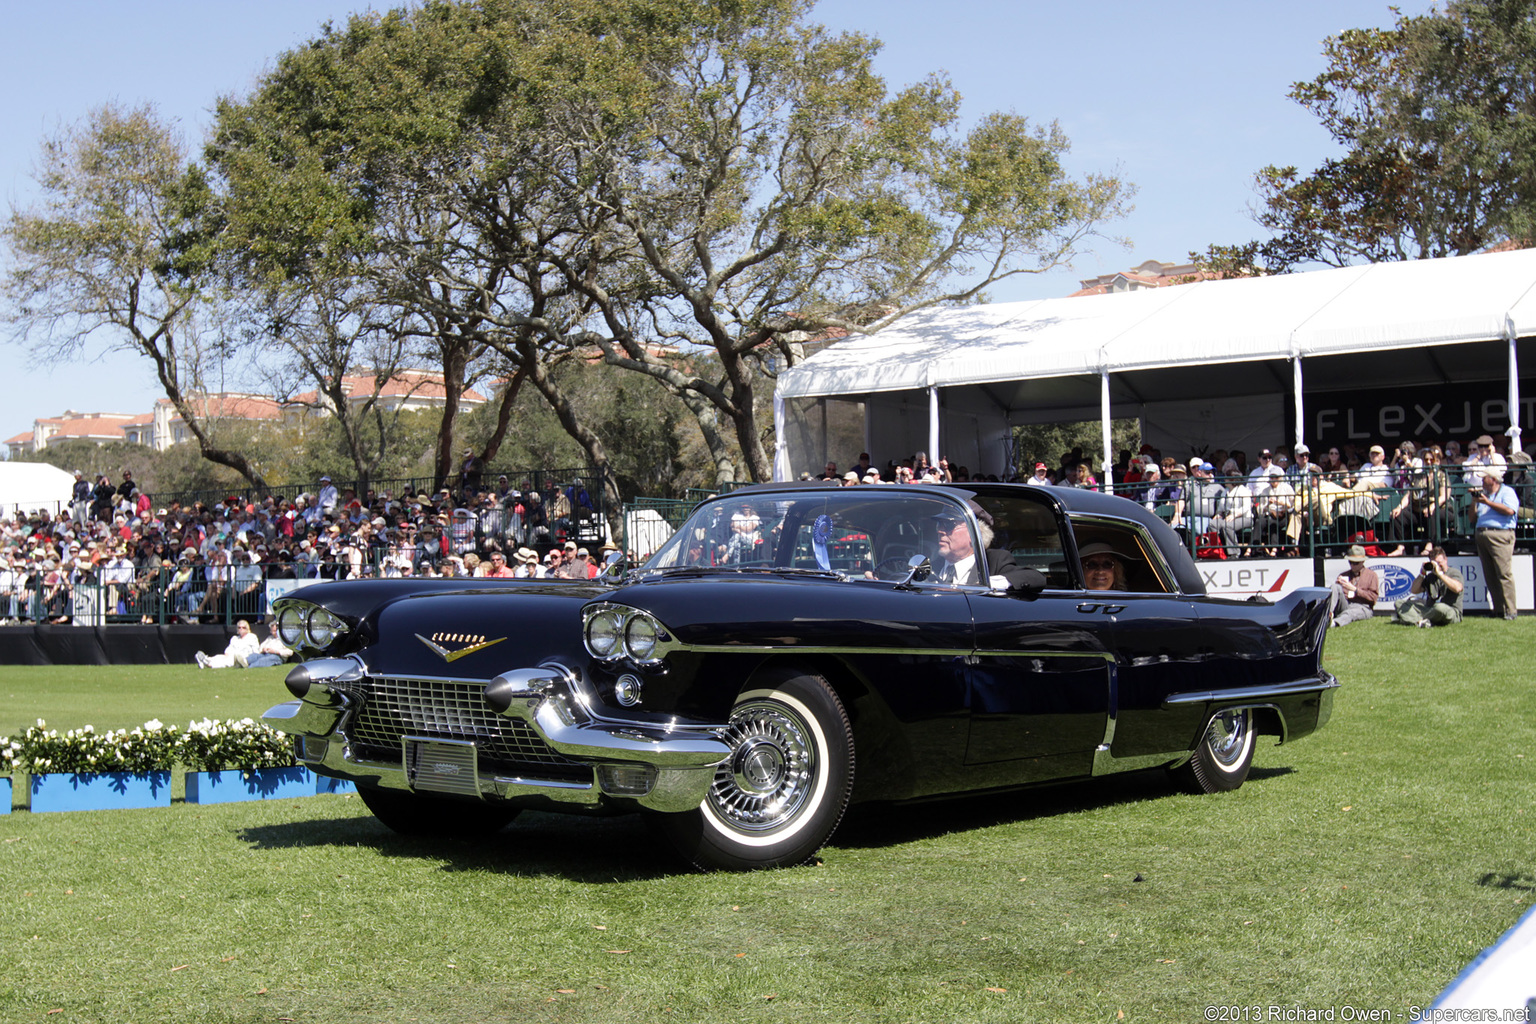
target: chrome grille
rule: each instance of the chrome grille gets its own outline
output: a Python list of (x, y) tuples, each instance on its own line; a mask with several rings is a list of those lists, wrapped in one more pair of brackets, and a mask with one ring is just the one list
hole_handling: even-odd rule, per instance
[(484, 703), (484, 682), (447, 680), (370, 677), (360, 685), (362, 702), (349, 734), (353, 744), (364, 756), (398, 761), (402, 756), (402, 736), (411, 736), (475, 742), (483, 761), (504, 766), (536, 766), (539, 776), (589, 777), (591, 768), (562, 756), (548, 746), (526, 722), (496, 714)]

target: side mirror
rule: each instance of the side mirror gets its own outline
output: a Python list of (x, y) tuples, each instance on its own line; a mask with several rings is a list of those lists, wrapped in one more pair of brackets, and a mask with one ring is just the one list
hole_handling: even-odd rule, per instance
[(621, 577), (626, 567), (626, 561), (624, 553), (619, 550), (609, 552), (604, 561), (604, 566), (599, 575), (601, 579), (615, 580)]
[(914, 583), (924, 581), (932, 575), (932, 567), (929, 559), (926, 555), (914, 554), (907, 563), (907, 573), (896, 585), (901, 588), (910, 588)]

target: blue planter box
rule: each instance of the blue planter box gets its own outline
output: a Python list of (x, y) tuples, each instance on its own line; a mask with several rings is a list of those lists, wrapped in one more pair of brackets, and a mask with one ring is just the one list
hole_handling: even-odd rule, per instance
[(30, 778), (30, 805), (32, 813), (85, 810), (126, 809), (169, 806), (171, 795), (171, 772), (157, 771), (144, 774), (118, 773), (57, 773), (33, 774)]
[(356, 792), (355, 784), (351, 781), (332, 778), (316, 774), (316, 793), (321, 795), (330, 794), (347, 794)]
[(0, 814), (9, 814), (12, 809), (12, 781), (10, 777), (0, 777)]
[(279, 798), (310, 796), (315, 795), (315, 787), (308, 769), (300, 766), (286, 768), (238, 769), (210, 772), (187, 772), (185, 778), (185, 801), (190, 804), (205, 804)]

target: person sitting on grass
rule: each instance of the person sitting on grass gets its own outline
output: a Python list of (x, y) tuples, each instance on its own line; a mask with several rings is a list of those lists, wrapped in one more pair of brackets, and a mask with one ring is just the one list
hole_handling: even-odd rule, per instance
[(1411, 585), (1410, 596), (1399, 600), (1395, 606), (1393, 622), (1425, 628), (1454, 624), (1462, 620), (1465, 579), (1458, 570), (1449, 566), (1447, 553), (1443, 547), (1435, 546), (1429, 549), (1429, 559)]
[(282, 664), (294, 655), (294, 651), (282, 642), (278, 634), (276, 620), (268, 620), (268, 636), (261, 642), (258, 653), (246, 656), (243, 663), (237, 655), (236, 664), (247, 668), (268, 667)]
[(195, 659), (200, 668), (220, 669), (233, 667), (237, 665), (244, 667), (249, 657), (258, 653), (260, 648), (260, 643), (252, 633), (248, 622), (243, 619), (236, 622), (236, 634), (230, 640), (224, 652), (218, 655), (210, 656), (201, 651), (196, 652)]

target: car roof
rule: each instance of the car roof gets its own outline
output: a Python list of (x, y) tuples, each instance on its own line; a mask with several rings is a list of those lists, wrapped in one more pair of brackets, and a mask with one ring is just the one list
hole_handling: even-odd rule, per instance
[[(980, 493), (1013, 494), (1052, 505), (1066, 514), (1096, 515), (1130, 520), (1145, 528), (1154, 540), (1172, 572), (1180, 591), (1187, 595), (1205, 594), (1204, 578), (1178, 534), (1159, 517), (1139, 503), (1122, 497), (1088, 489), (977, 482), (973, 481), (948, 484), (882, 485), (859, 485), (859, 491), (889, 492), (893, 496), (910, 495), (912, 487), (927, 488), (932, 493), (945, 493), (961, 499)], [(720, 496), (727, 498), (745, 494), (790, 493), (842, 488), (838, 481), (814, 480), (747, 485)]]

